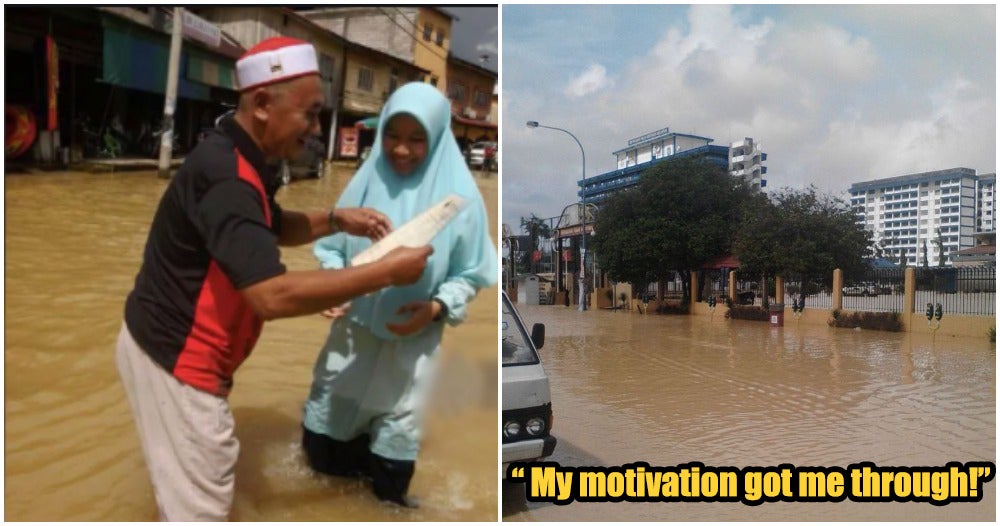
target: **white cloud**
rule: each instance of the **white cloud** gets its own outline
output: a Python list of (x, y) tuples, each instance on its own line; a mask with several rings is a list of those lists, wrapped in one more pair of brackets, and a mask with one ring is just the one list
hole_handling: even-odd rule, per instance
[(488, 42), (490, 43), (483, 43), (477, 44), (476, 49), (477, 53), (484, 53), (497, 54), (498, 50), (498, 47), (496, 43)]
[(484, 40), (476, 45), (476, 52), (482, 54), (482, 53), (497, 54), (498, 52), (498, 39), (496, 38), (498, 31), (498, 26), (494, 26), (483, 36)]
[(821, 149), (827, 151), (848, 151), (852, 154), (834, 162), (852, 181), (865, 180), (958, 167), (965, 167), (994, 172), (993, 164), (983, 166), (991, 152), (983, 152), (980, 143), (970, 138), (968, 130), (981, 130), (995, 138), (995, 103), (990, 95), (963, 79), (954, 79), (930, 95), (933, 103), (913, 110), (909, 118), (887, 121), (867, 121), (860, 118), (836, 120), (832, 122)]
[[(959, 38), (956, 23), (946, 16), (947, 30), (930, 30), (930, 22), (955, 6), (929, 13), (921, 8), (881, 10), (812, 6), (795, 8), (797, 13), (770, 10), (770, 17), (747, 18), (747, 11), (716, 5), (690, 7), (685, 24), (670, 23), (658, 38), (642, 42), (642, 49), (622, 64), (598, 53), (587, 56), (593, 63), (566, 85), (552, 87), (550, 79), (564, 73), (565, 54), (552, 55), (544, 41), (515, 43), (518, 53), (505, 53), (505, 82), (515, 80), (521, 92), (504, 90), (504, 218), (512, 208), (522, 214), (553, 215), (575, 199), (580, 170), (579, 151), (571, 139), (557, 132), (521, 129), (526, 119), (571, 130), (586, 149), (588, 177), (614, 169), (612, 153), (632, 137), (668, 126), (673, 131), (712, 137), (720, 145), (749, 136), (761, 142), (768, 155), (768, 188), (816, 186), (841, 197), (853, 182), (960, 166), (986, 173), (996, 171), (995, 35), (979, 26), (992, 26), (992, 19), (976, 24), (969, 38)], [(995, 14), (995, 9), (974, 8), (975, 15)], [(911, 30), (902, 32), (892, 24), (906, 23)], [(614, 83), (602, 63), (614, 69)], [(531, 93), (530, 105), (527, 98), (507, 95)], [(506, 69), (514, 59), (523, 67)], [(926, 45), (924, 29), (935, 45)], [(960, 19), (969, 21), (971, 13), (964, 11)]]
[(614, 83), (607, 75), (606, 67), (599, 64), (592, 64), (581, 74), (569, 82), (565, 90), (566, 94), (571, 97), (582, 97), (594, 93), (610, 86)]

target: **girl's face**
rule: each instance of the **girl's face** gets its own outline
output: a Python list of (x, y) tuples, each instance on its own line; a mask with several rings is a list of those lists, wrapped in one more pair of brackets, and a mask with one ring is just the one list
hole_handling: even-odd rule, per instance
[(408, 114), (400, 114), (392, 118), (385, 127), (382, 138), (383, 153), (392, 168), (398, 175), (405, 176), (410, 174), (420, 166), (427, 156), (428, 148), (428, 139), (425, 131), (418, 121)]

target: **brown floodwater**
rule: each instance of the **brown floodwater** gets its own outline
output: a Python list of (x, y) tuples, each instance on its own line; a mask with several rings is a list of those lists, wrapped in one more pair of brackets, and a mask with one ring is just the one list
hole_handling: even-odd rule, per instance
[[(96, 174), (62, 172), (43, 174), (9, 174), (5, 176), (5, 330), (4, 377), (5, 412), (4, 519), (13, 521), (156, 521), (156, 507), (131, 415), (114, 364), (114, 343), (122, 320), (124, 299), (133, 283), (152, 216), (166, 183), (151, 172)], [(299, 447), (301, 405), (308, 391), (313, 363), (329, 327), (320, 315), (268, 322), (254, 352), (237, 373), (230, 401), (241, 446), (232, 519), (250, 521), (496, 521), (498, 517), (497, 288), (484, 290), (471, 307), (467, 323), (445, 332), (440, 365), (440, 378), (429, 409), (423, 447), (410, 491), (422, 504), (416, 511), (379, 503), (360, 482), (316, 476), (309, 470)], [(279, 191), (278, 202), (291, 210), (332, 206), (352, 171), (344, 164), (322, 179), (297, 181)], [(317, 267), (309, 246), (283, 250), (283, 260), (291, 270)], [(477, 179), (496, 233), (497, 178)]]
[[(996, 351), (988, 339), (937, 338), (803, 325), (772, 328), (760, 322), (730, 321), (722, 317), (646, 316), (605, 311), (580, 312), (560, 306), (518, 306), (526, 324), (546, 323), (546, 341), (540, 353), (551, 383), (556, 448), (550, 460), (565, 466), (618, 466), (642, 460), (653, 466), (673, 466), (695, 461), (711, 466), (775, 466), (785, 463), (801, 466), (843, 467), (867, 460), (879, 466), (944, 466), (947, 462), (996, 461)], [(774, 520), (778, 521), (963, 520), (994, 521), (997, 497), (995, 480), (986, 484), (982, 502), (936, 506), (925, 503), (801, 503), (779, 502), (748, 506), (741, 503), (571, 503), (567, 505), (525, 502), (523, 485), (502, 484), (502, 517), (503, 521), (631, 521)]]

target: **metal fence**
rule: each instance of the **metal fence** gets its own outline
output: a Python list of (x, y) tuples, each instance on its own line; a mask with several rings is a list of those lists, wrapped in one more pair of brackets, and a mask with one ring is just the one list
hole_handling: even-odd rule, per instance
[[(945, 314), (980, 316), (994, 316), (996, 309), (996, 269), (993, 265), (973, 267), (916, 268), (915, 311), (922, 314), (927, 303), (941, 304)], [(845, 281), (842, 291), (842, 308), (851, 311), (886, 312), (904, 312), (905, 270), (900, 268), (890, 269), (871, 269), (862, 276)], [(806, 294), (805, 307), (829, 310), (833, 308), (832, 290), (820, 280), (799, 280), (785, 280), (784, 305), (790, 306), (804, 287)], [(736, 304), (762, 306), (761, 281), (752, 276), (736, 273)], [(703, 301), (712, 296), (723, 298), (728, 296), (728, 276), (720, 272), (709, 272), (700, 296)], [(666, 282), (665, 298), (676, 299), (681, 298), (681, 282), (676, 279)], [(773, 279), (768, 279), (766, 285), (770, 304), (776, 303)], [(650, 291), (655, 294), (655, 284), (650, 284)]]
[(812, 281), (808, 281), (794, 280), (785, 282), (784, 304), (790, 306), (800, 298), (800, 292), (804, 287), (806, 292), (805, 303), (805, 308), (817, 308), (827, 310), (831, 310), (833, 303), (829, 287), (823, 284)]
[[(755, 276), (737, 271), (736, 278), (736, 304), (748, 306), (752, 305), (758, 307), (763, 305), (763, 293), (761, 287), (761, 281), (759, 276)], [(768, 303), (772, 304), (776, 303), (774, 288), (774, 279), (768, 279), (765, 284), (768, 297)]]
[(720, 270), (714, 269), (705, 271), (704, 282), (704, 288), (700, 290), (699, 301), (707, 301), (708, 297), (715, 296), (719, 302), (729, 295), (729, 285), (728, 272), (723, 272)]
[(845, 280), (843, 291), (842, 307), (847, 310), (856, 311), (881, 312), (904, 312), (905, 270), (900, 268), (898, 269), (871, 269), (858, 279), (854, 280)]
[[(976, 267), (960, 267), (916, 269), (915, 311), (923, 313), (927, 303), (941, 303), (945, 313), (976, 316), (995, 316), (996, 299), (995, 266)], [(845, 280), (842, 292), (842, 308), (846, 310), (876, 312), (904, 312), (905, 269), (872, 269), (854, 280)], [(806, 308), (833, 309), (832, 291), (821, 284), (807, 281), (804, 285), (806, 289)], [(789, 305), (796, 299), (803, 285), (801, 281), (786, 281), (784, 304)], [(761, 304), (758, 297), (753, 304)]]
[(915, 308), (918, 313), (923, 313), (927, 303), (935, 304), (940, 303), (945, 314), (977, 315), (990, 316), (995, 315), (996, 297), (996, 266), (979, 266), (977, 267), (916, 268), (916, 287)]

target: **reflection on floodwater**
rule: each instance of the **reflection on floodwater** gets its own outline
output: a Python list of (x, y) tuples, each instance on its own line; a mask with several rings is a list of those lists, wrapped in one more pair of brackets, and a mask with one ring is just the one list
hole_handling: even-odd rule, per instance
[[(641, 460), (653, 466), (671, 466), (694, 461), (710, 466), (845, 466), (866, 460), (881, 466), (942, 466), (948, 462), (995, 461), (996, 408), (995, 347), (986, 339), (940, 338), (791, 324), (776, 329), (760, 322), (726, 320), (723, 316), (644, 316), (604, 311), (580, 312), (563, 307), (518, 305), (526, 324), (546, 324), (546, 343), (540, 353), (551, 383), (554, 420), (553, 432), (560, 442), (550, 460), (565, 466), (617, 466)], [(558, 521), (595, 520), (624, 521), (727, 520), (995, 520), (996, 480), (986, 484), (982, 502), (935, 506), (923, 503), (764, 503), (754, 507), (736, 503), (573, 503), (563, 506), (524, 502), (523, 485), (503, 484), (503, 520)]]

